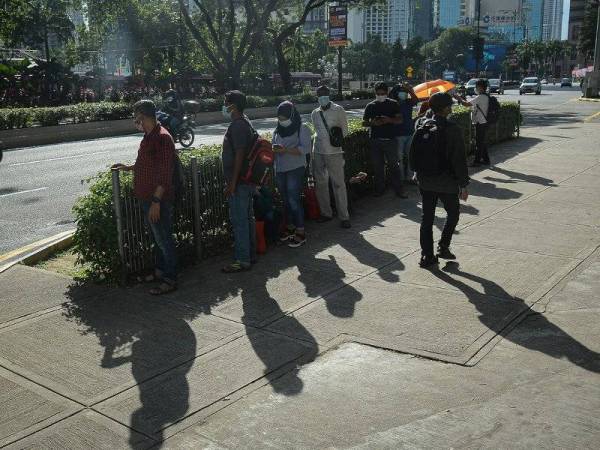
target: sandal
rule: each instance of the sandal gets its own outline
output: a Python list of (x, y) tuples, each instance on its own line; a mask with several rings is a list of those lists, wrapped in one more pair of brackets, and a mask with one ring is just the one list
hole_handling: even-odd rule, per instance
[(166, 282), (162, 282), (159, 286), (150, 290), (149, 293), (156, 296), (167, 294), (177, 290), (177, 286), (174, 284), (170, 284)]
[(250, 270), (251, 269), (251, 265), (246, 265), (238, 261), (236, 261), (222, 268), (222, 272), (227, 273), (237, 273)]

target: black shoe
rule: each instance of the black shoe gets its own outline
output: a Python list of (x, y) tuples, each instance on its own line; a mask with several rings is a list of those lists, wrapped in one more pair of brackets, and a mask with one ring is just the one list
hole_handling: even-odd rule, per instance
[(455, 260), (456, 256), (452, 253), (450, 251), (448, 247), (446, 247), (438, 246), (437, 252), (437, 256), (440, 258), (448, 260)]
[(433, 266), (438, 264), (438, 262), (439, 262), (437, 257), (433, 255), (425, 256), (427, 255), (422, 255), (420, 260), (419, 265), (421, 268), (425, 268)]
[(340, 225), (342, 229), (343, 228), (347, 229), (351, 228), (351, 222), (348, 220), (342, 220)]
[(329, 222), (334, 217), (320, 216), (319, 217), (317, 220), (317, 223), (322, 223)]

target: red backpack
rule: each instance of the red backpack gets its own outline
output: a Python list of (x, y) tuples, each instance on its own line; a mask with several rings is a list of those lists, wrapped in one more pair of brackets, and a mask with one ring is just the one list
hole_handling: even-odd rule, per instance
[(244, 161), (240, 176), (240, 180), (246, 183), (256, 185), (264, 185), (268, 180), (269, 176), (273, 173), (274, 155), (271, 142), (257, 135), (253, 143), (250, 151)]

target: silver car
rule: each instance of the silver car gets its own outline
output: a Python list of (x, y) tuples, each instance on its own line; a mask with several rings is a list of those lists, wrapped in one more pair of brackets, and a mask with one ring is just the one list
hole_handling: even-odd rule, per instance
[(529, 78), (524, 78), (519, 88), (519, 95), (526, 93), (534, 93), (537, 95), (541, 94), (542, 87), (540, 81), (537, 77), (527, 77)]

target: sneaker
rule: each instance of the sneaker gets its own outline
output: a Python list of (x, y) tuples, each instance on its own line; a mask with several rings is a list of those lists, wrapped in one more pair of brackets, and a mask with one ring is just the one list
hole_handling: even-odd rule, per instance
[(332, 217), (324, 216), (321, 215), (316, 221), (318, 223), (324, 223), (328, 222), (332, 220)]
[(422, 255), (420, 260), (419, 265), (421, 268), (425, 268), (433, 266), (438, 264), (438, 260), (437, 256), (432, 255), (426, 256), (427, 255)]
[(341, 223), (341, 228), (343, 228), (347, 229), (351, 228), (351, 222), (348, 220), (342, 220)]
[(452, 253), (450, 251), (448, 247), (446, 247), (438, 246), (437, 251), (437, 256), (440, 258), (448, 260), (455, 260), (456, 256)]
[(297, 233), (292, 236), (292, 238), (287, 242), (288, 247), (293, 248), (297, 248), (305, 244), (306, 242), (306, 238), (305, 234), (301, 234)]
[(287, 230), (283, 231), (279, 238), (279, 241), (283, 243), (285, 243), (289, 241), (294, 235), (294, 230), (285, 229)]
[(251, 265), (242, 263), (239, 261), (234, 261), (234, 262), (222, 268), (222, 272), (227, 273), (237, 273), (250, 270), (251, 269)]

